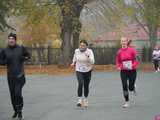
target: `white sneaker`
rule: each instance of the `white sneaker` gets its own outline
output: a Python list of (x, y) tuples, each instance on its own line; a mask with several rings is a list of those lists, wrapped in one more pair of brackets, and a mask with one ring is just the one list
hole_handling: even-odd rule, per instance
[(160, 69), (159, 67), (157, 71), (158, 71), (159, 73)]
[(83, 105), (83, 99), (81, 98), (79, 98), (77, 104), (78, 107), (82, 107)]
[(83, 100), (83, 105), (84, 107), (88, 107), (88, 100), (86, 99)]
[(129, 102), (125, 102), (125, 105), (124, 103), (123, 108), (127, 108), (131, 106), (130, 105)]

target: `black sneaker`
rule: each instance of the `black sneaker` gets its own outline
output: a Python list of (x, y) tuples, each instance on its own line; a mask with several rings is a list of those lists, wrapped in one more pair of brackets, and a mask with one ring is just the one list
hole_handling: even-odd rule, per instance
[(12, 117), (13, 119), (17, 117), (18, 113), (16, 112), (15, 112)]
[(19, 113), (18, 114), (18, 120), (23, 120), (22, 112), (21, 112)]

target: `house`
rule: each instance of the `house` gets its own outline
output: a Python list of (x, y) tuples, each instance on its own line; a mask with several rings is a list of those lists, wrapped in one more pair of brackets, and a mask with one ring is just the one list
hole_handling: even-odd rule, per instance
[[(148, 35), (145, 31), (140, 25), (136, 24), (131, 24), (126, 27), (121, 28), (121, 30), (119, 30), (109, 31), (103, 34), (98, 36), (96, 39), (92, 40), (92, 43), (94, 47), (100, 47), (115, 46), (119, 44), (119, 41), (121, 36), (125, 36), (132, 40), (132, 45), (136, 46), (136, 48), (141, 48), (145, 46), (150, 46), (149, 40), (149, 36)], [(158, 40), (160, 40), (160, 29), (158, 32)], [(160, 43), (160, 41), (157, 42)]]

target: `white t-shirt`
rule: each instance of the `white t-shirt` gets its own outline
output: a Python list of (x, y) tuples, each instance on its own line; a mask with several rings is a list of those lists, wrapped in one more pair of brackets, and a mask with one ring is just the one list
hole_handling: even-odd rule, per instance
[(160, 60), (160, 50), (153, 50), (152, 56), (153, 58), (153, 60)]
[(93, 51), (91, 49), (87, 48), (88, 49), (84, 52), (82, 52), (78, 49), (76, 49), (74, 55), (73, 60), (74, 65), (75, 63), (75, 70), (81, 72), (90, 72), (88, 71), (92, 70), (94, 62), (95, 62)]

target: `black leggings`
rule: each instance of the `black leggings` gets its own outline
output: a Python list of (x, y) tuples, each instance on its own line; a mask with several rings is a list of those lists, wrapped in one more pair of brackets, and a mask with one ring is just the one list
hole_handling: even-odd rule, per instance
[(130, 91), (134, 91), (135, 89), (135, 83), (137, 75), (137, 74), (136, 70), (131, 70), (129, 71), (125, 70), (121, 70), (120, 74), (122, 83), (123, 93), (125, 100), (125, 101), (129, 101), (129, 95), (128, 88), (129, 90)]
[(22, 111), (23, 107), (23, 102), (22, 89), (25, 83), (25, 77), (23, 76), (19, 78), (9, 77), (8, 78), (9, 92), (10, 90), (11, 101), (14, 111), (17, 112), (17, 113)]
[(78, 82), (78, 97), (82, 97), (83, 91), (83, 87), (84, 89), (84, 95), (87, 99), (89, 92), (89, 86), (91, 78), (91, 71), (87, 72), (78, 72), (77, 70), (76, 74)]
[(157, 60), (155, 60), (153, 61), (155, 70), (157, 71), (159, 67), (159, 61)]

